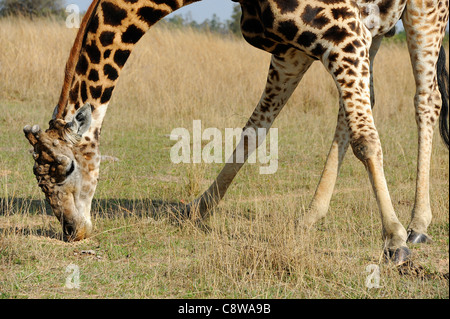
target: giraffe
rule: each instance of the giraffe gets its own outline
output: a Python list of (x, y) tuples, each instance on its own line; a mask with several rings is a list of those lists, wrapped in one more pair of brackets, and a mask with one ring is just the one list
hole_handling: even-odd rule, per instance
[[(271, 54), (266, 86), (258, 103), (245, 126), (241, 139), (236, 149), (243, 147), (245, 160), (263, 141), (258, 135), (255, 144), (244, 138), (246, 131), (258, 132), (258, 128), (269, 129), (308, 69), (314, 61), (320, 61), (335, 81), (340, 99), (336, 130), (321, 178), (309, 208), (299, 223), (307, 228), (326, 215), (340, 165), (349, 146), (366, 168), (380, 212), (386, 257), (399, 264), (408, 260), (410, 253), (407, 242), (426, 242), (431, 238), (425, 233), (431, 219), (428, 187), (432, 130), (441, 114), (442, 131), (448, 147), (448, 127), (446, 123), (448, 87), (444, 88), (445, 58), (442, 41), (448, 18), (449, 0), (277, 0), (232, 0), (239, 3), (242, 9), (241, 28), (243, 36), (248, 43)], [(84, 17), (67, 62), (62, 90), (47, 130), (43, 131), (38, 125), (24, 127), (24, 134), (34, 148), (34, 173), (55, 215), (61, 223), (65, 240), (82, 240), (93, 232), (90, 212), (99, 174), (100, 160), (99, 144), (102, 122), (121, 71), (136, 44), (148, 29), (169, 13), (199, 0), (94, 0)], [(372, 80), (373, 61), (384, 36), (388, 36), (401, 18), (404, 22), (416, 85), (415, 103), (419, 140), (416, 199), (408, 231), (398, 220), (391, 201), (383, 169), (383, 153), (371, 110), (375, 102)], [(200, 196), (185, 206), (185, 216), (202, 219), (221, 200), (244, 162), (228, 160), (210, 187)]]

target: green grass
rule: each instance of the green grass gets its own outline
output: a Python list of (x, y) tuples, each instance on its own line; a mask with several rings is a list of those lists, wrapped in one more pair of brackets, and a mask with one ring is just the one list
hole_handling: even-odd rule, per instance
[[(140, 126), (104, 135), (103, 153), (120, 157), (120, 162), (104, 162), (93, 210), (95, 233), (93, 238), (79, 243), (70, 244), (59, 241), (60, 230), (56, 219), (41, 210), (35, 212), (25, 206), (22, 214), (12, 205), (0, 219), (1, 231), (1, 293), (5, 298), (70, 298), (74, 297), (93, 298), (362, 298), (448, 298), (448, 280), (439, 275), (448, 271), (448, 196), (446, 179), (441, 175), (449, 161), (437, 152), (445, 152), (437, 139), (433, 168), (432, 201), (435, 216), (429, 234), (436, 240), (430, 245), (412, 247), (414, 263), (423, 267), (429, 278), (422, 279), (416, 275), (402, 276), (382, 261), (381, 226), (376, 205), (363, 166), (349, 153), (341, 172), (328, 217), (309, 234), (297, 232), (294, 223), (312, 196), (326, 153), (326, 145), (305, 146), (301, 134), (315, 129), (306, 122), (298, 135), (295, 126), (282, 118), (278, 124), (280, 132), (280, 169), (274, 176), (259, 175), (257, 167), (245, 166), (222, 203), (209, 220), (210, 232), (206, 233), (190, 225), (179, 227), (164, 218), (153, 218), (146, 199), (176, 201), (182, 198), (189, 200), (196, 196), (188, 190), (190, 165), (174, 165), (167, 158), (171, 141), (156, 129), (143, 133)], [(407, 224), (414, 195), (414, 159), (398, 164), (398, 142), (385, 138), (385, 150), (397, 149), (386, 154), (386, 173), (397, 212), (402, 222)], [(30, 168), (32, 158), (25, 155), (23, 159), (4, 166), (12, 170), (23, 167), (23, 174), (9, 174), (2, 189), (9, 199), (41, 200), (42, 196), (36, 191), (27, 196), (19, 184), (25, 181), (33, 187), (34, 183)], [(65, 267), (70, 264), (79, 265), (81, 274), (81, 289), (65, 289)], [(365, 266), (376, 263), (381, 269), (381, 289), (368, 289), (364, 286), (366, 275)], [(222, 165), (202, 165), (193, 173), (202, 176), (199, 191), (206, 188)], [(401, 148), (413, 157), (415, 143), (410, 141)], [(82, 255), (82, 250), (94, 250), (97, 255)], [(16, 135), (15, 143), (23, 145), (22, 136)], [(133, 135), (132, 145), (127, 141)], [(2, 152), (2, 160), (8, 153)]]

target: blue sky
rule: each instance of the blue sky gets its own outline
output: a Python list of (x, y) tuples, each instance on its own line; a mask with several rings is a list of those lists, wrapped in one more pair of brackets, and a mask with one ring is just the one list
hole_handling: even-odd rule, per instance
[[(184, 16), (190, 12), (192, 19), (200, 23), (206, 19), (210, 19), (215, 13), (219, 17), (221, 21), (225, 21), (231, 17), (233, 7), (236, 3), (229, 0), (203, 0), (199, 2), (180, 9), (172, 14), (180, 14)], [(66, 4), (75, 4), (79, 6), (82, 11), (86, 10), (92, 1), (90, 0), (65, 0)], [(399, 21), (398, 26), (403, 30), (403, 25)], [(447, 29), (448, 31), (448, 24)]]
[[(233, 5), (237, 4), (229, 0), (204, 0), (199, 2), (177, 10), (174, 14), (179, 14), (184, 15), (190, 12), (193, 19), (201, 24), (205, 19), (209, 19), (215, 14), (223, 21), (231, 18), (232, 11)], [(82, 11), (86, 10), (92, 1), (90, 0), (65, 0), (66, 4), (75, 4), (79, 6)]]

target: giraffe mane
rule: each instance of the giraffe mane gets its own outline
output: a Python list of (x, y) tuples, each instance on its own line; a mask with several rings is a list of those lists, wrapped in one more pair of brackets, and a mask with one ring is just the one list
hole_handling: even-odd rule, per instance
[(62, 118), (62, 115), (65, 108), (68, 100), (70, 87), (74, 76), (75, 70), (82, 48), (83, 44), (85, 41), (87, 30), (93, 16), (100, 1), (101, 0), (93, 0), (82, 20), (79, 30), (76, 37), (67, 62), (66, 64), (65, 71), (64, 81), (59, 100), (57, 106), (56, 112), (54, 114), (54, 119)]

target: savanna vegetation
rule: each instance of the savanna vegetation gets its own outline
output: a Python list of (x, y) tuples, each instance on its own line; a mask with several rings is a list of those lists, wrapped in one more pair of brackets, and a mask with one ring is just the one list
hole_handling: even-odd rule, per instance
[[(383, 260), (383, 243), (378, 209), (364, 167), (349, 151), (341, 170), (327, 218), (310, 231), (298, 230), (295, 222), (308, 206), (320, 176), (336, 124), (338, 105), (338, 95), (333, 81), (319, 63), (313, 65), (273, 126), (278, 128), (279, 168), (274, 175), (259, 175), (259, 164), (245, 165), (224, 199), (207, 221), (207, 229), (186, 223), (180, 226), (158, 208), (161, 202), (190, 201), (207, 188), (223, 164), (173, 164), (170, 159), (170, 150), (174, 143), (168, 136), (173, 128), (182, 127), (192, 131), (192, 120), (201, 120), (203, 127), (231, 128), (243, 126), (254, 108), (264, 87), (270, 55), (251, 47), (242, 40), (187, 28), (154, 27), (141, 40), (122, 73), (102, 129), (101, 150), (105, 156), (92, 209), (95, 232), (90, 239), (74, 243), (62, 242), (60, 225), (46, 204), (33, 175), (30, 147), (22, 132), (23, 125), (38, 123), (45, 128), (60, 93), (66, 60), (77, 30), (68, 28), (58, 19), (32, 19), (8, 17), (0, 19), (0, 298), (394, 298), (449, 298), (449, 155), (439, 136), (435, 133), (431, 167), (431, 197), (433, 220), (429, 230), (433, 244), (411, 246), (413, 268), (403, 274)], [(374, 115), (383, 146), (385, 171), (394, 206), (401, 222), (407, 227), (414, 199), (417, 146), (417, 135), (413, 103), (415, 88), (405, 42), (388, 42), (381, 48), (375, 64), (375, 84), (377, 99)], [(80, 269), (80, 285), (77, 290), (66, 288), (67, 267), (72, 264)], [(368, 288), (369, 265), (375, 265), (381, 270), (377, 287)]]

